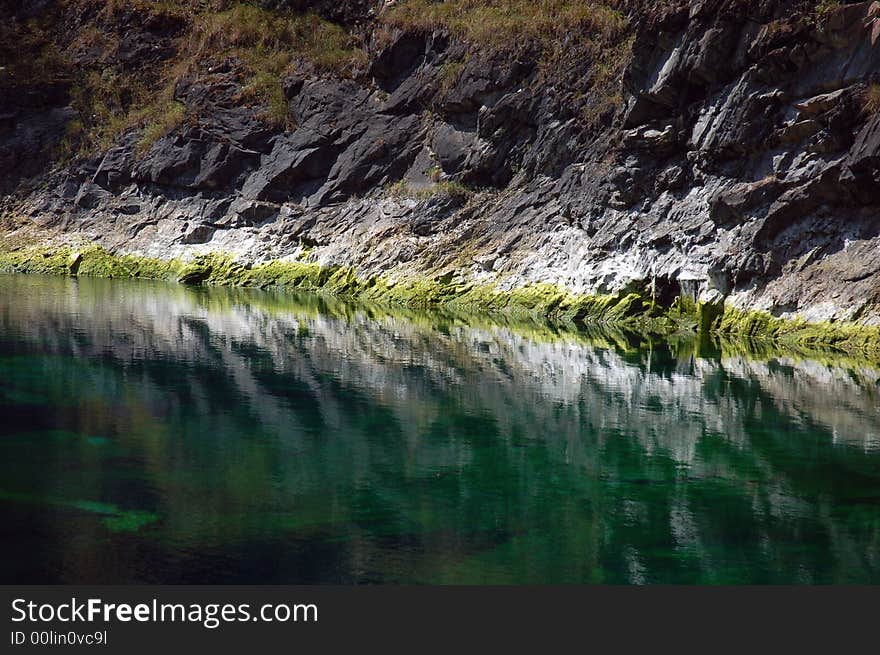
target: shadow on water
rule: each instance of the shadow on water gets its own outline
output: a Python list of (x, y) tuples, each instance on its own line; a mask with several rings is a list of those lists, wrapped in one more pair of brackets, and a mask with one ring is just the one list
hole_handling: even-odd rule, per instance
[(658, 341), (644, 335), (590, 328), (578, 332), (522, 321), (507, 324), (447, 313), (425, 313), (345, 303), (325, 297), (230, 289), (198, 289), (142, 282), (0, 276), (0, 504), (2, 512), (0, 582), (479, 583), (880, 583), (880, 369), (866, 362), (756, 350), (741, 343), (697, 343), (687, 337)]

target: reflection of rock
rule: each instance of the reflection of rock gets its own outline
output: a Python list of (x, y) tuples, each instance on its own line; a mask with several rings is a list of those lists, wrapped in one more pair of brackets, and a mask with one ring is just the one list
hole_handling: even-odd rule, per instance
[[(413, 406), (431, 399), (422, 382), (411, 384), (417, 377), (444, 394), (462, 386), (473, 389), (462, 402), (492, 409), (501, 425), (524, 418), (505, 409), (522, 405), (516, 398), (534, 398), (530, 411), (541, 410), (547, 405), (569, 408), (555, 418), (543, 417), (536, 421), (534, 435), (543, 438), (575, 438), (585, 421), (602, 430), (621, 431), (636, 436), (649, 453), (658, 448), (684, 464), (694, 460), (694, 445), (708, 429), (746, 447), (748, 436), (743, 422), (750, 418), (734, 394), (709, 395), (704, 390), (729, 380), (739, 380), (762, 389), (763, 402), (795, 421), (821, 425), (843, 442), (869, 450), (880, 440), (880, 405), (875, 384), (880, 380), (880, 370), (866, 367), (859, 370), (785, 358), (764, 362), (738, 357), (716, 361), (644, 354), (635, 361), (610, 350), (595, 348), (563, 338), (554, 342), (537, 341), (505, 328), (473, 328), (457, 325), (444, 334), (433, 332), (430, 326), (389, 316), (376, 320), (362, 313), (346, 318), (295, 312), (264, 312), (234, 301), (221, 311), (183, 291), (146, 288), (119, 298), (121, 305), (103, 319), (99, 298), (90, 298), (84, 290), (74, 301), (89, 307), (94, 346), (100, 349), (108, 335), (129, 335), (117, 343), (119, 356), (153, 357), (169, 351), (184, 361), (198, 361), (209, 356), (197, 334), (204, 328), (228, 343), (246, 343), (271, 357), (282, 370), (305, 376), (304, 362), (290, 348), (290, 335), (303, 334), (313, 372), (307, 376), (331, 374), (353, 387), (366, 386), (403, 415)], [(221, 365), (246, 372), (248, 363), (232, 350)], [(252, 294), (216, 291), (244, 301)], [(152, 329), (133, 334), (130, 325), (144, 325)], [(196, 334), (186, 326), (194, 319), (200, 327)], [(187, 275), (197, 280), (200, 271), (195, 267)], [(548, 420), (554, 429), (539, 428)]]
[[(32, 339), (48, 351), (111, 364), (80, 384), (114, 384), (113, 370), (121, 369), (141, 407), (140, 425), (185, 416), (192, 431), (165, 452), (149, 438), (135, 431), (128, 444), (148, 460), (159, 487), (176, 488), (180, 467), (195, 466), (204, 458), (230, 470), (219, 493), (215, 481), (189, 481), (187, 508), (198, 505), (205, 533), (182, 528), (180, 538), (197, 544), (234, 519), (242, 533), (262, 529), (247, 512), (228, 505), (226, 497), (237, 498), (233, 482), (246, 473), (265, 482), (248, 487), (249, 501), (267, 505), (316, 493), (350, 493), (321, 468), (326, 461), (343, 462), (343, 478), (359, 488), (374, 488), (400, 512), (411, 511), (413, 481), (439, 474), (462, 476), (447, 502), (514, 522), (505, 498), (487, 508), (480, 481), (488, 442), (529, 498), (532, 488), (562, 480), (584, 498), (584, 507), (614, 507), (600, 541), (609, 552), (626, 552), (626, 567), (636, 579), (653, 580), (651, 557), (614, 531), (651, 522), (668, 525), (673, 545), (690, 553), (708, 574), (720, 565), (716, 533), (725, 516), (706, 505), (692, 485), (725, 485), (750, 511), (748, 527), (737, 514), (737, 530), (748, 529), (772, 551), (780, 537), (779, 522), (797, 532), (800, 521), (822, 531), (839, 554), (871, 548), (799, 485), (804, 472), (798, 463), (806, 444), (827, 444), (869, 467), (880, 454), (880, 370), (781, 358), (764, 361), (735, 356), (712, 360), (675, 355), (664, 347), (636, 353), (591, 346), (571, 336), (545, 341), (502, 326), (471, 326), (441, 317), (396, 317), (372, 309), (336, 306), (323, 299), (237, 290), (192, 290), (177, 286), (116, 283), (80, 278), (75, 285), (64, 279), (32, 282), (64, 287), (64, 294), (16, 293), (29, 300), (0, 315), (0, 331)], [(0, 300), (8, 283), (28, 286), (30, 278), (0, 278)], [(196, 419), (179, 407), (182, 392), (198, 409)], [(837, 471), (830, 462), (817, 456), (815, 475)], [(242, 433), (261, 435), (259, 449), (241, 440)], [(436, 526), (419, 536), (428, 543), (437, 538)], [(449, 515), (446, 530), (459, 529), (457, 515)], [(523, 457), (523, 448), (538, 449), (540, 458)], [(858, 558), (848, 564), (861, 572), (867, 564)], [(279, 451), (264, 461), (266, 443)], [(561, 505), (559, 517), (574, 520)], [(764, 427), (774, 436), (769, 450)], [(833, 504), (834, 485), (824, 490)], [(277, 489), (264, 480), (282, 479)], [(668, 503), (655, 501), (668, 492)]]

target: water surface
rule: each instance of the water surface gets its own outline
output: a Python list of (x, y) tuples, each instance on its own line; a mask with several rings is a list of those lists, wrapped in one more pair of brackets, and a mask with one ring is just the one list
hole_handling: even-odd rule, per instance
[(869, 364), (734, 353), (725, 349), (700, 358), (688, 344), (647, 344), (627, 335), (571, 335), (444, 316), (396, 313), (309, 296), (103, 280), (0, 275), (0, 583), (785, 583), (880, 582), (880, 369)]

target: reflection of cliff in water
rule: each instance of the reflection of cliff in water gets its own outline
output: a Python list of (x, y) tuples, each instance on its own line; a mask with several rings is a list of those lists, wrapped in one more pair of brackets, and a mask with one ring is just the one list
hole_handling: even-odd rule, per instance
[[(126, 459), (143, 467), (139, 491), (160, 517), (155, 548), (187, 552), (226, 548), (231, 543), (288, 538), (345, 543), (322, 557), (342, 581), (394, 578), (433, 581), (877, 581), (880, 574), (880, 401), (880, 371), (781, 358), (765, 361), (734, 357), (713, 361), (676, 353), (667, 345), (637, 352), (594, 346), (569, 335), (550, 340), (507, 328), (427, 316), (400, 316), (309, 297), (230, 290), (195, 290), (163, 285), (19, 279), (16, 305), (0, 302), (0, 329), (43, 349), (42, 368), (32, 374), (50, 382), (59, 400), (75, 388), (76, 402), (67, 407), (65, 429), (92, 434), (113, 434)], [(67, 450), (45, 464), (57, 472), (55, 495), (65, 495), (65, 458), (89, 456)], [(74, 354), (90, 363), (72, 381), (57, 354)], [(51, 293), (21, 293), (30, 282)], [(109, 479), (94, 473), (96, 495)]]

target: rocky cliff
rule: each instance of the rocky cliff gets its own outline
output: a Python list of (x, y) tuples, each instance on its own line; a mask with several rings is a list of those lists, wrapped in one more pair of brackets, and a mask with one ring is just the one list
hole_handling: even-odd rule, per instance
[(30, 243), (97, 243), (114, 252), (187, 260), (211, 252), (231, 253), (243, 266), (276, 259), (350, 268), (360, 279), (423, 279), (484, 284), (507, 290), (535, 283), (551, 283), (576, 294), (645, 293), (667, 306), (680, 296), (781, 317), (880, 323), (880, 3), (791, 0), (608, 0), (604, 2), (425, 0), (256, 3), (36, 0), (3, 4), (8, 19), (0, 48), (0, 206), (7, 249)]

